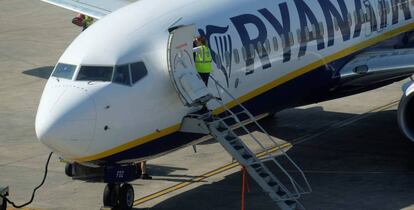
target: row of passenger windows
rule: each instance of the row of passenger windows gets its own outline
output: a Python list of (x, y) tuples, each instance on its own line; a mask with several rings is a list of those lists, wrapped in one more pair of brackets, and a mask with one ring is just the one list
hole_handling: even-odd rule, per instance
[[(253, 43), (247, 47), (242, 47), (241, 50), (237, 49), (234, 49), (232, 53), (233, 54), (234, 62), (238, 65), (242, 59), (246, 61), (247, 60), (255, 59), (256, 54), (257, 54), (261, 57), (267, 54), (269, 54), (273, 51), (275, 52), (279, 51), (279, 45), (278, 41), (276, 37), (273, 37), (273, 40), (266, 39), (265, 42), (258, 42), (256, 47)], [(231, 54), (228, 50), (224, 54), (224, 59), (225, 65), (229, 65), (231, 63), (230, 58), (231, 60)], [(291, 34), (290, 32), (289, 37), (288, 45), (291, 46), (294, 44), (293, 36), (292, 32)], [(222, 61), (223, 62), (221, 57), (217, 55), (216, 60), (220, 65)], [(283, 47), (282, 45), (283, 48), (288, 47), (284, 39), (282, 39)]]
[[(294, 45), (294, 36), (292, 32), (289, 32), (287, 36), (289, 40), (285, 41), (285, 36), (281, 36), (280, 42), (277, 37), (273, 37), (271, 40), (267, 39), (263, 43), (259, 42), (256, 47), (253, 43), (247, 47), (243, 47), (239, 50), (240, 49), (234, 49), (232, 53), (233, 55), (233, 61), (237, 64), (239, 64), (241, 60), (241, 56), (244, 61), (254, 59), (257, 53), (261, 58), (265, 53), (270, 54), (272, 51), (277, 52), (281, 48), (285, 48)], [(308, 27), (305, 27), (303, 30), (299, 29), (295, 32), (299, 42), (310, 41), (313, 37), (313, 39), (317, 39), (317, 37), (323, 37), (325, 33), (324, 23), (318, 21), (318, 25), (312, 24)], [(353, 15), (355, 20), (362, 19), (359, 21), (366, 22), (371, 21), (372, 16), (371, 12), (367, 9), (362, 9), (358, 11), (354, 11)], [(379, 4), (378, 6), (381, 11), (389, 14), (391, 9), (390, 2), (387, 0), (378, 0)], [(228, 51), (226, 51), (223, 56), (224, 60), (217, 54), (216, 60), (220, 65), (223, 61), (225, 65), (230, 65), (231, 61), (231, 53)], [(332, 17), (334, 28), (337, 31), (339, 31), (341, 27), (340, 22), (336, 17)], [(353, 23), (353, 19), (351, 13), (348, 13), (347, 16), (349, 27), (352, 27)], [(397, 6), (402, 8), (404, 3), (398, 3)], [(283, 46), (279, 46), (279, 41), (282, 45)], [(319, 27), (319, 35), (318, 32), (317, 27)], [(304, 37), (301, 36), (303, 32)]]
[[(133, 85), (144, 77), (148, 74), (147, 68), (143, 62), (138, 62), (129, 64), (112, 67), (106, 66), (81, 66), (78, 74), (76, 78), (77, 81), (102, 81), (107, 82), (111, 81), (114, 83), (126, 85)], [(56, 67), (52, 75), (59, 78), (72, 79), (76, 69), (76, 66), (74, 65), (59, 63)]]

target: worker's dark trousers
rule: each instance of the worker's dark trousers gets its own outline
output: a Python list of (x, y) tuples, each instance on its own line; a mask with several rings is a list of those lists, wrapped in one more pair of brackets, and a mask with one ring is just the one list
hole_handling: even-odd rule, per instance
[(199, 73), (200, 76), (207, 87), (208, 87), (208, 84), (210, 73)]
[[(207, 87), (208, 87), (208, 84), (210, 73), (199, 73), (200, 76)], [(207, 112), (209, 111), (207, 107), (205, 106), (207, 105), (203, 105), (202, 109), (199, 111), (203, 112)]]

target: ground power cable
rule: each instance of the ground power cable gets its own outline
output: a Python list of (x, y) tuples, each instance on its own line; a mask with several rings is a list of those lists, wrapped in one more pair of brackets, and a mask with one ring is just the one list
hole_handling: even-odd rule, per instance
[(1, 198), (5, 201), (10, 204), (15, 208), (20, 209), (18, 208), (22, 208), (32, 203), (33, 201), (37, 190), (42, 187), (46, 180), (48, 172), (48, 166), (53, 153), (52, 151), (49, 155), (45, 165), (44, 175), (42, 180), (40, 184), (35, 188), (34, 189), (32, 193), (31, 198), (28, 202), (21, 205), (17, 205), (12, 201), (7, 198), (7, 197), (0, 194), (0, 198)]

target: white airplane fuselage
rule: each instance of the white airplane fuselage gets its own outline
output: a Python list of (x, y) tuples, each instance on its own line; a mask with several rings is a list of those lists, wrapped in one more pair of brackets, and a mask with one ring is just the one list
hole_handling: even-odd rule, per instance
[[(255, 115), (344, 96), (334, 91), (342, 62), (376, 44), (390, 42), (401, 34), (414, 29), (413, 13), (414, 8), (410, 1), (346, 0), (263, 0), (259, 1), (243, 0), (211, 0), (205, 1), (181, 0), (177, 1), (141, 0), (106, 16), (77, 37), (57, 62), (75, 66), (74, 71), (66, 79), (52, 75), (46, 85), (39, 107), (36, 120), (36, 130), (39, 140), (66, 159), (71, 161), (104, 163), (131, 162), (161, 155), (193, 143), (202, 136), (179, 132), (180, 124), (184, 116), (196, 110), (183, 105), (172, 83), (168, 69), (167, 49), (169, 34), (168, 29), (173, 26), (195, 24), (199, 34), (206, 37), (214, 59), (214, 71), (212, 75), (249, 109)], [(119, 84), (112, 81), (78, 80), (81, 67), (114, 67), (139, 62), (145, 63), (147, 74), (131, 85)], [(211, 80), (208, 87), (213, 95), (220, 95)], [(230, 97), (223, 95), (223, 101), (231, 106), (235, 105)], [(220, 112), (218, 105), (211, 102), (208, 107)]]

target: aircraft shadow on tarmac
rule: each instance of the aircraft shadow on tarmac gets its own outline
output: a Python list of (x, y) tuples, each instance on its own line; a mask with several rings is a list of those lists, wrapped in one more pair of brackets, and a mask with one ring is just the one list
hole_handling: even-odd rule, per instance
[[(165, 181), (178, 182), (189, 181), (193, 179), (198, 178), (198, 176), (193, 176), (182, 174), (172, 174), (173, 172), (178, 171), (186, 171), (189, 169), (185, 168), (173, 167), (157, 165), (147, 164), (147, 168), (152, 174), (156, 174), (157, 176), (152, 178), (154, 179), (152, 180), (161, 180)], [(205, 181), (199, 181), (202, 182), (207, 182)]]
[(54, 68), (53, 66), (44, 66), (46, 67), (41, 67), (24, 71), (22, 73), (27, 75), (36, 77), (44, 79), (48, 79), (50, 76)]
[[(340, 128), (333, 129), (318, 136), (296, 145), (289, 151), (289, 155), (299, 164), (306, 174), (313, 188), (313, 193), (302, 197), (301, 201), (308, 210), (335, 210), (342, 209), (363, 210), (370, 209), (393, 210), (414, 207), (414, 143), (409, 142), (400, 132), (396, 120), (396, 110), (379, 112)], [(239, 209), (241, 198), (241, 173), (236, 173), (227, 176), (221, 181), (201, 186), (162, 201), (151, 209), (161, 210), (174, 209), (188, 210), (193, 209), (204, 210)], [(287, 140), (295, 139), (304, 133), (318, 133), (326, 125), (332, 124), (333, 121), (338, 121), (357, 116), (356, 114), (326, 112), (319, 108), (311, 109), (296, 109), (280, 113), (279, 118), (263, 120), (262, 123), (273, 136)], [(275, 205), (265, 193), (250, 179), (250, 191), (247, 195), (246, 202), (246, 209), (275, 209)], [(312, 126), (308, 123), (320, 123)]]

